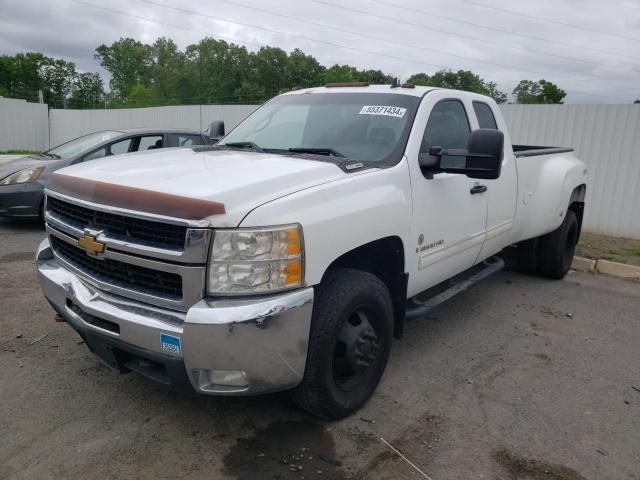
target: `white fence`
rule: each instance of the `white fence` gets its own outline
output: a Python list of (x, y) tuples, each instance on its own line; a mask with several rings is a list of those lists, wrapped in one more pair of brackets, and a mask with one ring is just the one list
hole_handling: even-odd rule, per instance
[(239, 122), (256, 109), (257, 105), (208, 105), (196, 106), (179, 106), (126, 109), (94, 110), (50, 110), (50, 144), (54, 146), (76, 137), (99, 130), (123, 128), (158, 128), (162, 127), (185, 128), (201, 131), (205, 131), (213, 120), (224, 120), (227, 131), (236, 126)]
[[(575, 147), (577, 156), (587, 163), (589, 181), (584, 229), (595, 233), (640, 238), (640, 105), (506, 105), (502, 107), (513, 143)], [(256, 105), (223, 105), (159, 107), (135, 109), (93, 110), (50, 110), (47, 116), (47, 106), (0, 98), (0, 150), (17, 149), (43, 150), (92, 131), (114, 128), (163, 127), (189, 128), (204, 131), (213, 120), (224, 120), (228, 131), (255, 109)]]
[(0, 151), (25, 149), (34, 150), (45, 150), (49, 148), (49, 134), (47, 110), (47, 105), (43, 104), (29, 103), (23, 100), (11, 99), (0, 97)]
[(577, 156), (588, 165), (588, 181), (584, 227), (586, 231), (640, 239), (640, 105), (506, 105), (502, 107), (513, 143), (574, 147)]

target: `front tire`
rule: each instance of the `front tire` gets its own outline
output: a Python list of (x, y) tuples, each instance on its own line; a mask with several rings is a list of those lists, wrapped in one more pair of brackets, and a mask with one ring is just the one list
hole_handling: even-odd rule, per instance
[(576, 215), (573, 211), (568, 210), (562, 223), (556, 230), (540, 238), (539, 263), (539, 271), (543, 276), (554, 279), (560, 279), (564, 278), (570, 269), (578, 240), (579, 232), (579, 228)]
[(328, 272), (320, 285), (316, 290), (307, 359), (303, 381), (291, 393), (293, 400), (302, 408), (312, 414), (325, 419), (340, 419), (352, 413), (364, 405), (375, 389), (384, 371), (390, 351), (393, 333), (393, 309), (389, 291), (382, 281), (370, 273), (348, 269), (339, 269)]

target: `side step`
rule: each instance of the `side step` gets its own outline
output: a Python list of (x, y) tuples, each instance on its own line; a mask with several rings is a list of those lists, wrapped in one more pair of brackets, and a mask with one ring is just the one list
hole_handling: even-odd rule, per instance
[[(425, 317), (432, 309), (450, 299), (456, 295), (466, 290), (473, 285), (502, 270), (504, 266), (504, 262), (501, 258), (494, 256), (445, 282), (439, 285), (408, 299), (407, 304), (405, 317), (408, 321)], [(433, 292), (432, 296), (428, 295)]]

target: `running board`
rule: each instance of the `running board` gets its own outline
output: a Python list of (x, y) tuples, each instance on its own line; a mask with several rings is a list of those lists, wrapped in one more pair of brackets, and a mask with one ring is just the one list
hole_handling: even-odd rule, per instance
[(409, 320), (419, 319), (425, 316), (435, 307), (443, 303), (477, 283), (502, 270), (504, 266), (504, 262), (501, 258), (494, 256), (464, 272), (456, 276), (444, 283), (444, 289), (425, 300), (417, 299), (434, 289), (430, 289), (409, 299), (407, 303), (405, 318)]

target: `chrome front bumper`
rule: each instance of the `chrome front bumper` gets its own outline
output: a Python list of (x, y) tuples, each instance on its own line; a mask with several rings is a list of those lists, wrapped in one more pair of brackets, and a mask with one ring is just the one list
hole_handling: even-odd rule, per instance
[[(39, 278), (45, 295), (56, 311), (77, 331), (92, 338), (101, 337), (110, 342), (130, 346), (138, 352), (148, 352), (149, 358), (183, 362), (188, 380), (196, 391), (204, 394), (237, 395), (259, 394), (292, 388), (302, 380), (307, 355), (313, 300), (313, 288), (307, 288), (282, 294), (244, 299), (202, 299), (184, 313), (157, 307), (121, 297), (99, 290), (59, 264), (53, 255), (48, 240), (44, 240), (39, 247), (36, 257)], [(180, 353), (169, 353), (161, 348), (160, 334), (179, 338), (181, 345)], [(213, 383), (211, 378), (221, 378), (219, 372), (236, 372), (236, 377), (246, 378), (246, 384)]]

